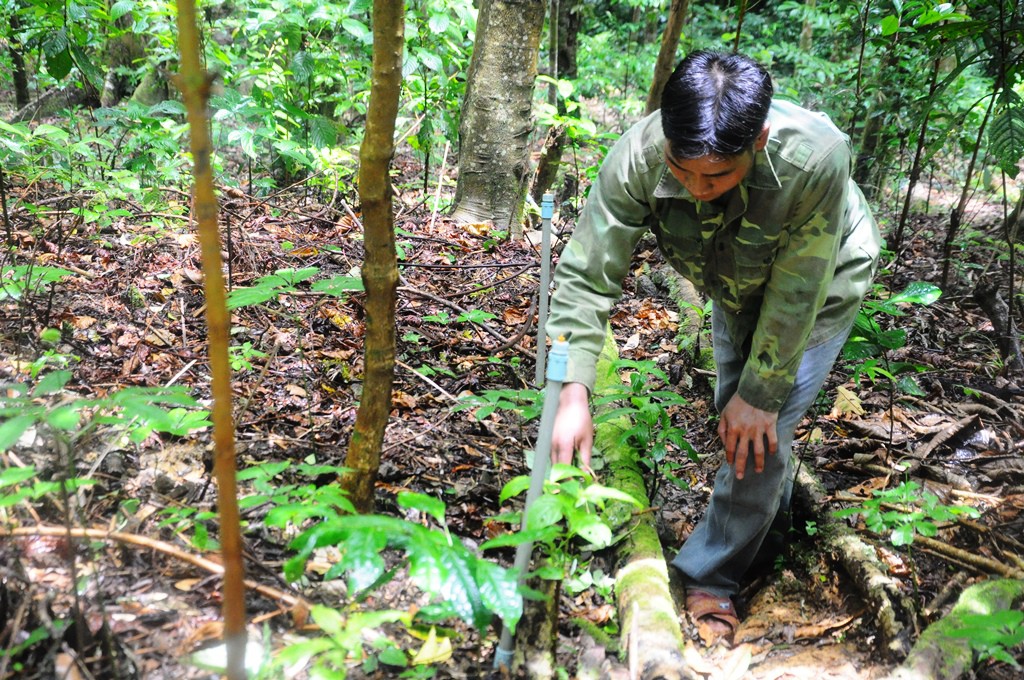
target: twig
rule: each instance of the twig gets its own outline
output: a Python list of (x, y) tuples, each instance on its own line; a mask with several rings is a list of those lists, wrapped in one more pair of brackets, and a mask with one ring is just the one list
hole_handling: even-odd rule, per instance
[(1024, 570), (1008, 566), (989, 558), (966, 551), (928, 537), (919, 535), (914, 537), (914, 542), (931, 551), (945, 557), (951, 558), (988, 573), (997, 574), (1006, 578), (1017, 579), (1024, 579)]
[(457, 397), (448, 392), (437, 383), (402, 361), (396, 359), (395, 363), (399, 366), (406, 369), (417, 377), (431, 386), (435, 389), (442, 395), (450, 401), (454, 403), (458, 401)]
[(447, 158), (450, 146), (450, 142), (446, 140), (444, 150), (441, 169), (439, 174), (432, 213), (428, 226), (428, 231), (433, 231), (438, 210), (440, 195), (445, 175)]
[[(403, 285), (398, 288), (399, 291), (406, 292), (421, 296), (432, 300), (448, 307), (461, 314), (469, 315), (469, 311), (456, 303), (428, 292), (417, 289), (409, 285), (405, 278), (400, 276), (400, 280)], [(480, 322), (472, 322), (476, 325), (480, 326), (485, 332), (498, 340), (502, 344), (510, 342), (509, 340), (488, 324)], [(493, 348), (486, 348), (490, 350)]]
[[(0, 537), (35, 536), (46, 536), (82, 538), (94, 540), (107, 540), (129, 545), (133, 545), (151, 549), (205, 570), (213, 574), (220, 575), (224, 573), (224, 566), (210, 559), (186, 552), (168, 543), (143, 536), (124, 532), (93, 529), (40, 526), (9, 528), (0, 527)], [(308, 609), (309, 604), (302, 596), (286, 592), (273, 587), (258, 583), (250, 579), (245, 579), (244, 583), (246, 587), (269, 598), (283, 603), (302, 612)]]
[(927, 606), (921, 611), (923, 619), (928, 620), (932, 618), (952, 597), (957, 590), (961, 589), (969, 577), (967, 571), (958, 571), (953, 576)]

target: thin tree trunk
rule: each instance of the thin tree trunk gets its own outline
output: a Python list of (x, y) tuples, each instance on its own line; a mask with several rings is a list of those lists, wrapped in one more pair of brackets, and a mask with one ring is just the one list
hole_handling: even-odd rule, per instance
[(742, 33), (743, 25), (748, 7), (748, 0), (739, 0), (739, 14), (738, 16), (733, 47), (733, 52), (738, 54)]
[(533, 128), (531, 114), (541, 30), (545, 12), (545, 2), (541, 0), (483, 0), (479, 13), (476, 42), (471, 61), (460, 129), (459, 175), (452, 218), (461, 222), (492, 222), (498, 229), (509, 229), (517, 236), (521, 230), (520, 217), (530, 174), (528, 141)]
[[(895, 234), (889, 248), (898, 253), (901, 247), (906, 224), (909, 214), (913, 192), (920, 178), (922, 167), (922, 160), (926, 146), (928, 125), (930, 118), (931, 108), (929, 105), (921, 114), (922, 118), (914, 157), (908, 178), (908, 186)], [(935, 58), (928, 94), (930, 99), (934, 94), (937, 86), (939, 73), (941, 66), (941, 58)]]
[(228, 351), (230, 319), (227, 309), (218, 226), (218, 207), (213, 184), (208, 114), (208, 101), (212, 82), (201, 62), (198, 31), (194, 0), (177, 0), (178, 14), (177, 20), (181, 66), (178, 82), (187, 109), (194, 178), (194, 209), (201, 246), (206, 302), (206, 316), (213, 402), (212, 413), (214, 448), (214, 475), (217, 481), (217, 503), (220, 527), (221, 557), (224, 567), (222, 586), (223, 637), (226, 647), (226, 675), (229, 680), (244, 680), (246, 676), (245, 662), (246, 626), (244, 567), (237, 493), (231, 372)]
[(27, 72), (22, 51), (22, 46), (18, 34), (20, 30), (20, 21), (17, 15), (17, 4), (14, 5), (9, 21), (10, 32), (9, 49), (13, 67), (13, 81), (15, 92), (16, 109), (21, 109), (29, 104), (30, 100)]
[(373, 511), (374, 491), (384, 433), (390, 412), (395, 360), (395, 301), (398, 276), (389, 167), (394, 150), (394, 130), (399, 101), (404, 33), (404, 3), (391, 0), (373, 0), (373, 74), (366, 128), (360, 151), (359, 195), (363, 213), (365, 254), (362, 275), (366, 296), (365, 370), (363, 391), (345, 464), (352, 471), (343, 481), (356, 508), (363, 512)]
[[(560, 79), (574, 79), (577, 74), (576, 51), (580, 21), (579, 5), (581, 0), (556, 0), (554, 7), (557, 12), (557, 19), (553, 17), (549, 18), (550, 32), (549, 49), (551, 56), (549, 67), (553, 78)], [(539, 204), (543, 196), (552, 186), (556, 180), (563, 153), (568, 141), (567, 131), (564, 125), (556, 125), (548, 130), (538, 163), (530, 195), (535, 204)], [(550, 102), (557, 107), (560, 115), (564, 115), (566, 111), (565, 103), (557, 98), (557, 87), (552, 85), (550, 96)]]
[(578, 35), (582, 20), (582, 0), (559, 0), (558, 5), (557, 34), (557, 65), (559, 78), (568, 79), (576, 79), (578, 72), (577, 61)]
[(809, 53), (813, 46), (813, 25), (811, 19), (812, 14), (816, 8), (816, 0), (806, 0), (807, 14), (804, 19), (800, 35), (799, 45), (802, 52)]
[(645, 109), (645, 115), (649, 114), (660, 108), (662, 94), (666, 83), (674, 69), (677, 59), (677, 52), (682, 30), (685, 23), (689, 4), (689, 0), (672, 0), (666, 26), (662, 36), (661, 44), (654, 71), (651, 87), (648, 94)]
[(989, 105), (987, 109), (977, 132), (976, 143), (966, 173), (960, 198), (956, 207), (951, 211), (950, 222), (944, 241), (943, 254), (943, 266), (941, 282), (941, 289), (947, 290), (948, 286), (953, 244), (959, 231), (969, 198), (977, 159), (987, 127), (1001, 84), (997, 84), (990, 97)]

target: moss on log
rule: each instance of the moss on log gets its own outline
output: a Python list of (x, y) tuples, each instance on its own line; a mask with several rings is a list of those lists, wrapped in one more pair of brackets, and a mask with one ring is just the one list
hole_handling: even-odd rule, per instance
[[(648, 512), (632, 512), (628, 505), (609, 508), (611, 515), (619, 514), (628, 526), (624, 538), (618, 546), (615, 594), (621, 625), (621, 646), (628, 654), (628, 665), (635, 676), (647, 680), (689, 678), (682, 655), (683, 638), (669, 585), (668, 568), (657, 531), (653, 514)], [(604, 483), (631, 495), (643, 504), (644, 509), (649, 507), (643, 478), (637, 463), (637, 453), (620, 442), (622, 431), (629, 423), (623, 419), (599, 425), (595, 437), (595, 446), (601, 452), (605, 466)], [(595, 393), (600, 394), (619, 382), (613, 366), (617, 352), (610, 332), (597, 368), (598, 375)]]
[(831, 507), (819, 480), (802, 465), (796, 481), (794, 498), (816, 517), (820, 535), (825, 539), (823, 550), (844, 567), (866, 601), (870, 603), (876, 624), (883, 639), (882, 649), (891, 660), (904, 659), (910, 650), (915, 618), (914, 607), (902, 591), (899, 581), (889, 576), (873, 548), (860, 539), (848, 526), (836, 520), (827, 509)]
[(993, 579), (971, 586), (962, 593), (957, 603), (947, 615), (927, 628), (922, 634), (903, 663), (892, 672), (886, 680), (951, 680), (961, 677), (971, 669), (975, 662), (975, 655), (968, 638), (956, 636), (956, 631), (966, 627), (965, 616), (974, 615), (988, 615), (1014, 608), (1024, 597), (1024, 581), (1009, 579)]

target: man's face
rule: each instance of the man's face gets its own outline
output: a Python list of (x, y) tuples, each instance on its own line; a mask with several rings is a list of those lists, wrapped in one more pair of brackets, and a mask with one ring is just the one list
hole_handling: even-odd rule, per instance
[(708, 155), (693, 159), (682, 160), (674, 158), (670, 155), (666, 143), (666, 158), (668, 166), (674, 176), (698, 201), (709, 202), (721, 197), (739, 184), (749, 171), (753, 164), (754, 154), (750, 152), (727, 158), (713, 155)]
[(712, 201), (722, 196), (737, 186), (747, 174), (753, 165), (756, 153), (766, 148), (769, 136), (769, 126), (766, 122), (751, 149), (736, 156), (724, 157), (716, 155), (708, 155), (693, 159), (684, 160), (675, 158), (671, 155), (669, 142), (665, 142), (665, 156), (669, 169), (679, 182), (698, 200), (704, 202)]

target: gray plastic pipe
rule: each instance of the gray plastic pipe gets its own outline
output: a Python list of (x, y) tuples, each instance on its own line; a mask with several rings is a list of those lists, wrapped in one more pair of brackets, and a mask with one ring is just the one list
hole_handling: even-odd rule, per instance
[[(552, 435), (555, 417), (557, 413), (561, 388), (566, 375), (569, 343), (561, 338), (553, 343), (547, 368), (545, 391), (539, 431), (535, 449), (533, 467), (522, 516), (521, 526), (525, 530), (529, 511), (535, 501), (540, 497), (550, 464)], [(504, 625), (494, 661), (494, 669), (509, 668), (513, 657), (514, 645), (514, 637), (508, 626)], [(520, 584), (525, 583), (533, 550), (533, 541), (518, 544), (515, 559), (514, 568), (519, 575)]]
[(542, 198), (541, 205), (541, 230), (542, 234), (541, 247), (541, 273), (539, 293), (537, 343), (535, 385), (541, 385), (544, 378), (546, 350), (546, 326), (549, 304), (549, 293), (551, 274), (551, 222), (553, 215), (553, 194), (545, 193)]

